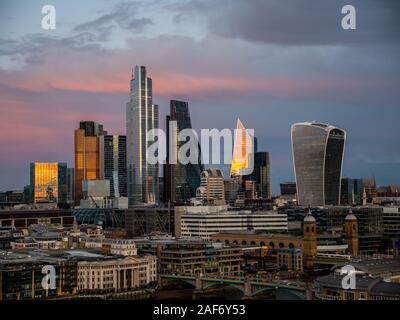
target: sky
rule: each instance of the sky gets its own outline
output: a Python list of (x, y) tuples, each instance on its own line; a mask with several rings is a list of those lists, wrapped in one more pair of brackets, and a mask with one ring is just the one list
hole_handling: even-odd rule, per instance
[[(170, 0), (108, 1), (15, 0), (0, 2), (0, 190), (21, 189), (29, 183), (29, 163), (35, 161), (64, 161), (73, 167), (73, 133), (83, 119), (101, 122), (110, 134), (125, 134), (125, 106), (129, 98), (129, 88), (132, 69), (135, 65), (145, 65), (153, 83), (153, 101), (160, 107), (160, 127), (164, 128), (171, 98), (188, 100), (193, 125), (196, 130), (203, 128), (234, 128), (238, 116), (247, 128), (254, 129), (258, 140), (259, 150), (271, 152), (271, 172), (274, 192), (279, 193), (279, 182), (294, 180), (291, 154), (290, 127), (295, 122), (318, 121), (335, 125), (348, 131), (343, 174), (347, 177), (375, 177), (379, 185), (400, 183), (400, 42), (400, 1), (393, 0), (289, 0)], [(341, 26), (342, 6), (352, 4), (356, 10), (356, 30), (344, 30)], [(56, 10), (56, 30), (41, 29), (42, 6), (52, 4)]]

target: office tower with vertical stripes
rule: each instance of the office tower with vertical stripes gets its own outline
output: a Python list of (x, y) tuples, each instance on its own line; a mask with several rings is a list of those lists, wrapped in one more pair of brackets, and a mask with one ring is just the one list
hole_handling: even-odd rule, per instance
[(312, 206), (335, 205), (341, 204), (340, 203), (342, 168), (346, 137), (346, 132), (343, 130), (331, 125), (314, 122), (295, 123), (291, 129), (293, 160), (296, 183), (298, 204), (302, 206)]
[(100, 179), (105, 179), (110, 181), (110, 197), (127, 197), (127, 173), (126, 150), (126, 135), (106, 135), (101, 137), (100, 138), (100, 152), (101, 172)]
[(127, 159), (128, 191), (129, 205), (133, 206), (137, 204), (156, 204), (158, 201), (158, 165), (149, 164), (147, 152), (148, 147), (153, 143), (150, 130), (158, 128), (158, 106), (153, 104), (152, 97), (152, 79), (147, 76), (145, 66), (136, 66), (132, 75), (130, 93), (130, 100), (126, 106), (126, 127)]
[(75, 178), (74, 189), (75, 205), (79, 205), (80, 201), (83, 197), (82, 190), (82, 180), (96, 180), (100, 178), (100, 136), (108, 134), (103, 129), (103, 125), (93, 121), (81, 121), (78, 129), (75, 130), (74, 143), (75, 153), (75, 157), (74, 180)]

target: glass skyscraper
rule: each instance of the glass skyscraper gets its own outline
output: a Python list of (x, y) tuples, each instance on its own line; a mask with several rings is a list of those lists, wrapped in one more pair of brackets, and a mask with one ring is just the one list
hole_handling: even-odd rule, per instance
[(257, 194), (258, 198), (270, 199), (272, 195), (271, 181), (270, 166), (270, 152), (256, 152), (250, 156), (254, 156), (254, 170), (250, 175), (244, 176), (244, 180), (255, 181), (255, 187)]
[[(169, 150), (170, 144), (174, 143), (176, 148), (174, 149), (177, 151), (187, 142), (181, 141), (169, 141), (169, 131), (167, 133), (167, 162), (164, 168), (164, 183), (165, 201), (175, 203), (187, 203), (191, 198), (196, 196), (196, 190), (200, 185), (200, 175), (204, 168), (201, 159), (201, 152), (199, 143), (197, 141), (198, 149), (198, 159), (197, 163), (181, 164), (178, 160), (176, 164), (169, 164), (170, 155)], [(185, 129), (192, 129), (188, 103), (183, 101), (171, 100), (170, 103), (170, 114), (167, 118), (167, 130), (169, 130), (169, 122), (172, 121), (176, 121), (176, 125), (177, 133)], [(177, 153), (174, 158), (178, 159)]]
[(155, 204), (158, 200), (158, 165), (152, 165), (147, 162), (147, 149), (153, 143), (148, 131), (158, 127), (158, 106), (152, 103), (152, 79), (147, 76), (145, 66), (136, 66), (131, 80), (130, 99), (126, 107), (127, 162), (128, 184), (128, 191), (129, 205), (132, 206), (136, 204)]
[(291, 133), (294, 168), (296, 183), (298, 204), (304, 206), (336, 205), (340, 204), (340, 197), (342, 168), (346, 136), (346, 132), (343, 130), (330, 125), (313, 122), (305, 122), (292, 125)]
[(30, 183), (33, 194), (33, 200), (35, 203), (42, 202), (48, 202), (67, 203), (67, 163), (60, 163), (56, 162), (52, 163), (35, 162), (30, 164)]
[(237, 176), (241, 176), (251, 174), (253, 170), (253, 164), (250, 160), (250, 155), (255, 152), (257, 143), (254, 141), (257, 141), (254, 136), (251, 136), (238, 117), (237, 124), (235, 134), (234, 142), (234, 146), (232, 158), (231, 169), (231, 177)]
[(363, 179), (358, 179), (342, 178), (341, 183), (341, 204), (344, 205), (361, 205), (363, 200), (363, 192), (364, 190)]
[(127, 173), (126, 150), (126, 136), (122, 135), (106, 135), (101, 137), (100, 138), (100, 152), (101, 172), (100, 179), (105, 179), (110, 181), (110, 197), (127, 197)]
[(99, 123), (91, 121), (81, 121), (79, 129), (75, 129), (75, 136), (74, 140), (75, 148), (75, 162), (74, 179), (75, 177), (74, 189), (75, 205), (79, 205), (81, 199), (83, 198), (82, 193), (82, 180), (95, 180), (100, 178), (100, 146), (99, 137), (108, 133), (103, 130), (103, 125)]

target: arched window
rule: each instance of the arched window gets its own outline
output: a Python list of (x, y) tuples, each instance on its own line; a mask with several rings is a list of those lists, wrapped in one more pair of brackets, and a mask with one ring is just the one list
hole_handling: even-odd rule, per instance
[(242, 245), (247, 245), (247, 243), (244, 239), (242, 242)]
[(272, 249), (273, 248), (275, 247), (274, 242), (270, 242), (269, 245)]
[(251, 241), (251, 245), (255, 245), (256, 244), (255, 241)]
[(280, 247), (278, 248), (283, 248), (284, 246), (284, 245), (281, 241), (278, 246)]
[(289, 248), (292, 249), (294, 248), (294, 244), (293, 243), (289, 243)]
[(265, 246), (265, 242), (261, 241), (260, 244), (260, 246)]

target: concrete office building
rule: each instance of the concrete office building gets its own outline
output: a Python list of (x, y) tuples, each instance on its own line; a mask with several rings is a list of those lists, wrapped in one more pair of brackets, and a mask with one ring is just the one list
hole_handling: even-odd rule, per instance
[(196, 190), (196, 198), (206, 204), (210, 204), (221, 205), (225, 204), (224, 178), (221, 169), (213, 169), (211, 168), (206, 170), (201, 173), (201, 182), (200, 187)]
[(220, 232), (235, 231), (245, 231), (249, 230), (266, 231), (287, 232), (288, 228), (287, 214), (281, 214), (271, 211), (250, 212), (250, 210), (232, 211), (228, 211), (228, 206), (222, 205), (220, 206), (187, 206), (175, 207), (175, 235), (178, 237), (199, 237), (207, 240), (211, 239), (212, 235)]

